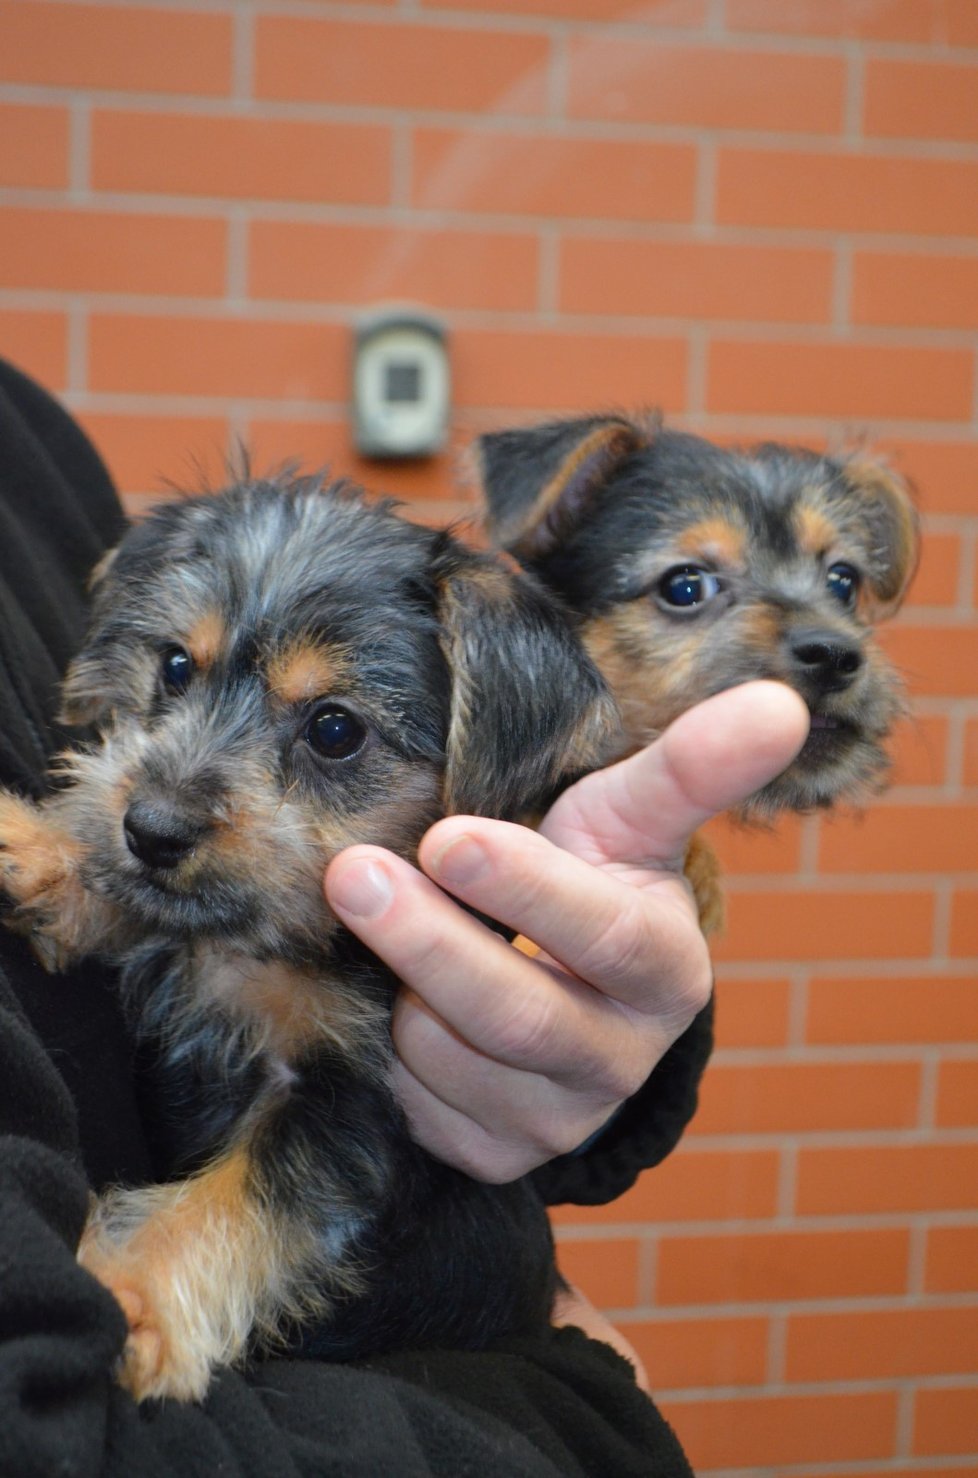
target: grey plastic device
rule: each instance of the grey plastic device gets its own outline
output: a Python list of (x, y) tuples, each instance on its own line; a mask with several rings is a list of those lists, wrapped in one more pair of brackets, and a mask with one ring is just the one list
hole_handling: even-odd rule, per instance
[(450, 380), (446, 331), (438, 319), (423, 310), (407, 307), (372, 311), (356, 323), (355, 334), (352, 397), (355, 441), (359, 452), (373, 458), (419, 458), (435, 454), (444, 444), (449, 426)]

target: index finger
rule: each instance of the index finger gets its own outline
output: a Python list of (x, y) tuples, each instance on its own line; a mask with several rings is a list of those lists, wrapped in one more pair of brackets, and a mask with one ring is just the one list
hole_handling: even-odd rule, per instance
[(803, 700), (783, 683), (758, 681), (725, 690), (681, 715), (654, 744), (618, 764), (584, 778), (555, 801), (539, 831), (561, 847), (596, 865), (620, 863), (673, 868), (681, 864), (691, 835), (711, 816), (742, 802), (787, 767), (804, 744), (810, 718)]

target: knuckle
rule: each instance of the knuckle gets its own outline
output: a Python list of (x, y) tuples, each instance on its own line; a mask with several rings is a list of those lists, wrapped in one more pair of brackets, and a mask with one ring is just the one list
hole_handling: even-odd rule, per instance
[(515, 1009), (508, 1010), (496, 1023), (495, 1032), (497, 1050), (502, 1060), (530, 1068), (548, 1061), (559, 1032), (562, 1002), (555, 991), (545, 988), (534, 988), (524, 993)]
[(656, 963), (653, 939), (649, 921), (638, 896), (628, 894), (613, 916), (601, 923), (583, 954), (579, 971), (591, 982), (611, 988), (653, 975)]

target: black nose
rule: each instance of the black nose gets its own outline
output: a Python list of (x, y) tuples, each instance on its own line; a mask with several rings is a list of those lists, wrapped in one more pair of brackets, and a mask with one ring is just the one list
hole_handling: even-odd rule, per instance
[(841, 691), (851, 684), (863, 664), (863, 655), (858, 643), (836, 632), (814, 629), (795, 631), (790, 638), (790, 652), (796, 672), (803, 680), (812, 685), (822, 694)]
[(123, 821), (123, 830), (129, 850), (141, 861), (154, 868), (167, 869), (176, 867), (193, 849), (207, 828), (203, 822), (164, 802), (137, 800), (130, 804)]

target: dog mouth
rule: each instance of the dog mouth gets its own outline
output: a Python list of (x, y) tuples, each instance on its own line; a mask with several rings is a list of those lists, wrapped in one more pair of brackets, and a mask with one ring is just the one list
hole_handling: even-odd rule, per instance
[(818, 710), (810, 710), (810, 722), (809, 733), (795, 761), (804, 766), (818, 766), (834, 758), (860, 740), (862, 733), (861, 727), (851, 719)]

